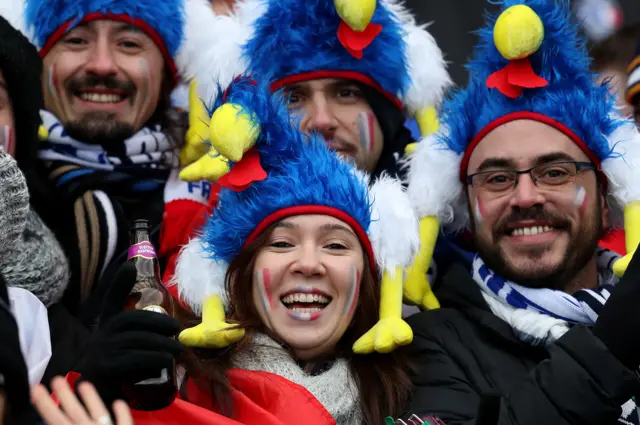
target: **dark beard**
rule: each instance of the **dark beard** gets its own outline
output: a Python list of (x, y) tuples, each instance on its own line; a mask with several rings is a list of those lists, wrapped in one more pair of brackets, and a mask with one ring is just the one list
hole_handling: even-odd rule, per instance
[[(116, 115), (109, 112), (94, 111), (85, 113), (78, 121), (63, 124), (68, 135), (76, 140), (84, 143), (100, 145), (106, 148), (117, 146), (126, 139), (134, 135), (135, 131), (132, 125), (117, 121)], [(137, 91), (135, 85), (130, 81), (121, 81), (112, 76), (101, 76), (90, 74), (80, 78), (75, 78), (68, 81), (65, 87), (70, 96), (79, 94), (84, 90), (99, 87), (121, 91), (132, 105)]]
[[(564, 257), (553, 270), (548, 270), (543, 274), (539, 271), (531, 271), (530, 273), (514, 270), (512, 266), (507, 263), (505, 256), (498, 244), (492, 245), (478, 237), (474, 228), (473, 233), (476, 248), (486, 265), (503, 278), (526, 287), (535, 288), (546, 288), (562, 290), (570, 283), (595, 255), (601, 235), (600, 226), (602, 222), (602, 206), (597, 202), (591, 221), (585, 215), (580, 228), (576, 230), (567, 247)], [(500, 237), (504, 237), (504, 232), (494, 232), (494, 240)], [(523, 213), (531, 218), (542, 213), (530, 212)], [(473, 226), (476, 226), (472, 219)], [(570, 232), (568, 228), (564, 230)], [(544, 254), (543, 250), (540, 255)]]
[(108, 147), (120, 144), (126, 139), (132, 137), (135, 133), (134, 127), (130, 124), (117, 121), (114, 113), (96, 111), (85, 113), (80, 120), (65, 124), (65, 130), (68, 135), (74, 139), (80, 142)]

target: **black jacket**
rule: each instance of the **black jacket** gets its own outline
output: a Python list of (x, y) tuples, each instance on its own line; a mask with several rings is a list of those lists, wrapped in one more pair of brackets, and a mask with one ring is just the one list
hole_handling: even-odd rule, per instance
[(414, 330), (414, 342), (408, 348), (417, 368), (413, 377), (414, 390), (408, 413), (438, 415), (446, 424), (591, 425), (616, 424), (621, 411), (621, 405), (640, 392), (640, 381), (635, 373), (625, 368), (589, 330), (582, 326), (575, 326), (549, 349), (532, 347), (518, 340), (508, 324), (492, 314), (465, 266), (455, 263), (445, 274), (436, 293), (443, 308), (414, 315), (407, 320)]

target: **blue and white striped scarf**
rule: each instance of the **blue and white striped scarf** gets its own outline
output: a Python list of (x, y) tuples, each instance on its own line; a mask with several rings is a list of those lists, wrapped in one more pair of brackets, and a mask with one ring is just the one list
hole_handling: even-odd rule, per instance
[(612, 273), (612, 266), (619, 255), (607, 249), (598, 249), (597, 254), (597, 265), (599, 277), (599, 284), (597, 288), (591, 289), (582, 289), (571, 295), (559, 290), (543, 288), (529, 288), (504, 279), (493, 272), (476, 253), (472, 263), (472, 277), (485, 294), (501, 303), (517, 309), (523, 309), (532, 311), (574, 324), (583, 324), (591, 327), (597, 319), (598, 315), (618, 281), (617, 277)]
[[(594, 325), (601, 310), (604, 306), (619, 279), (612, 273), (612, 266), (620, 256), (610, 250), (599, 248), (596, 254), (599, 284), (597, 288), (579, 290), (573, 294), (568, 294), (562, 291), (544, 288), (528, 288), (502, 278), (489, 269), (477, 253), (472, 260), (472, 277), (482, 290), (482, 294), (492, 313), (510, 325), (518, 339), (532, 346), (544, 345), (549, 346), (568, 331), (572, 324)], [(617, 422), (624, 425), (640, 425), (639, 411), (634, 398), (621, 405), (621, 415)]]

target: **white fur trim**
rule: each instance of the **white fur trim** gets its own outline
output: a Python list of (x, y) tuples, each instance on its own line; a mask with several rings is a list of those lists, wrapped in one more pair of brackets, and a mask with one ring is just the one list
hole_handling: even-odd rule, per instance
[[(186, 0), (187, 23), (185, 27), (185, 39), (176, 57), (176, 62), (183, 80), (189, 81), (195, 78), (198, 83), (198, 94), (207, 103), (213, 101), (217, 94), (217, 84), (226, 88), (236, 76), (243, 74), (248, 70), (248, 64), (243, 54), (242, 47), (252, 35), (255, 21), (266, 12), (267, 3), (262, 0), (241, 0), (235, 4), (232, 15), (215, 15), (208, 0)], [(418, 25), (401, 0), (387, 0), (386, 5), (397, 17), (406, 33), (404, 39), (407, 44), (407, 56), (411, 83), (404, 101), (410, 113), (414, 114), (423, 108), (439, 105), (446, 89), (452, 85), (442, 53), (435, 40), (426, 30), (427, 25)]]
[(415, 151), (408, 155), (408, 163), (409, 169), (407, 174), (409, 199), (418, 217), (437, 216), (443, 226), (455, 231), (466, 228), (468, 221), (468, 214), (464, 189), (459, 179), (459, 171), (461, 156), (448, 149), (439, 139), (438, 134), (428, 136), (418, 143)]
[(372, 201), (371, 223), (368, 234), (373, 248), (377, 263), (382, 271), (393, 271), (396, 266), (409, 267), (419, 248), (419, 238), (418, 221), (411, 206), (409, 199), (400, 181), (386, 175), (381, 175), (370, 188), (370, 197)]
[(200, 315), (205, 300), (212, 295), (219, 295), (227, 311), (229, 304), (225, 283), (227, 264), (212, 260), (209, 253), (204, 250), (203, 243), (199, 238), (193, 238), (182, 248), (176, 263), (176, 269), (170, 283), (178, 286), (179, 297), (187, 303), (194, 313)]
[(176, 62), (181, 76), (186, 82), (196, 78), (198, 95), (207, 104), (213, 102), (217, 96), (217, 90), (218, 84), (224, 89), (232, 82), (234, 78), (245, 73), (248, 67), (242, 52), (242, 46), (249, 38), (253, 30), (253, 23), (264, 11), (263, 1), (253, 0), (240, 1), (235, 7), (232, 15), (215, 15), (208, 0), (186, 0), (186, 12), (185, 39), (176, 57)]
[(611, 210), (611, 214), (614, 224), (620, 224), (623, 216), (623, 208), (632, 201), (640, 201), (640, 134), (634, 122), (628, 120), (608, 137), (610, 146), (614, 149), (614, 156), (603, 161), (602, 168), (609, 181), (609, 191), (608, 204)]
[(13, 27), (21, 32), (26, 36), (29, 37), (28, 33), (26, 30), (26, 23), (24, 17), (24, 12), (25, 6), (23, 0), (0, 0), (0, 15), (8, 21)]
[(404, 4), (404, 0), (387, 0), (385, 3), (388, 7), (398, 18), (401, 23), (406, 34), (403, 38), (407, 46), (407, 57), (411, 84), (403, 100), (407, 109), (412, 115), (424, 108), (432, 106), (438, 107), (446, 91), (453, 83), (446, 69), (446, 64), (443, 54), (432, 35), (426, 30), (429, 25), (418, 25), (414, 17)]

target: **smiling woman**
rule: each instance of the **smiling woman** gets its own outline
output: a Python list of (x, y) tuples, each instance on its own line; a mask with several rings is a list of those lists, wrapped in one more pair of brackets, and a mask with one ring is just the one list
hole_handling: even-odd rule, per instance
[[(187, 378), (183, 393), (187, 400), (243, 422), (251, 408), (237, 395), (243, 378), (253, 382), (251, 391), (241, 391), (255, 405), (267, 411), (276, 423), (339, 424), (382, 424), (388, 415), (398, 416), (409, 393), (408, 368), (402, 350), (392, 350), (411, 341), (412, 333), (401, 318), (403, 268), (407, 266), (417, 251), (418, 225), (400, 182), (384, 176), (369, 187), (369, 178), (327, 147), (321, 137), (305, 135), (290, 118), (286, 107), (278, 98), (271, 98), (268, 89), (243, 79), (236, 81), (212, 107), (214, 121), (218, 111), (233, 104), (242, 120), (251, 119), (249, 128), (259, 128), (260, 137), (222, 179), (219, 205), (205, 226), (201, 237), (190, 242), (179, 256), (174, 285), (184, 305), (180, 317), (183, 330), (179, 340), (189, 347), (185, 361)], [(287, 382), (287, 390), (274, 386), (274, 382)], [(302, 403), (293, 393), (309, 399)], [(224, 322), (223, 304), (229, 321)], [(217, 127), (223, 133), (231, 130)]]

